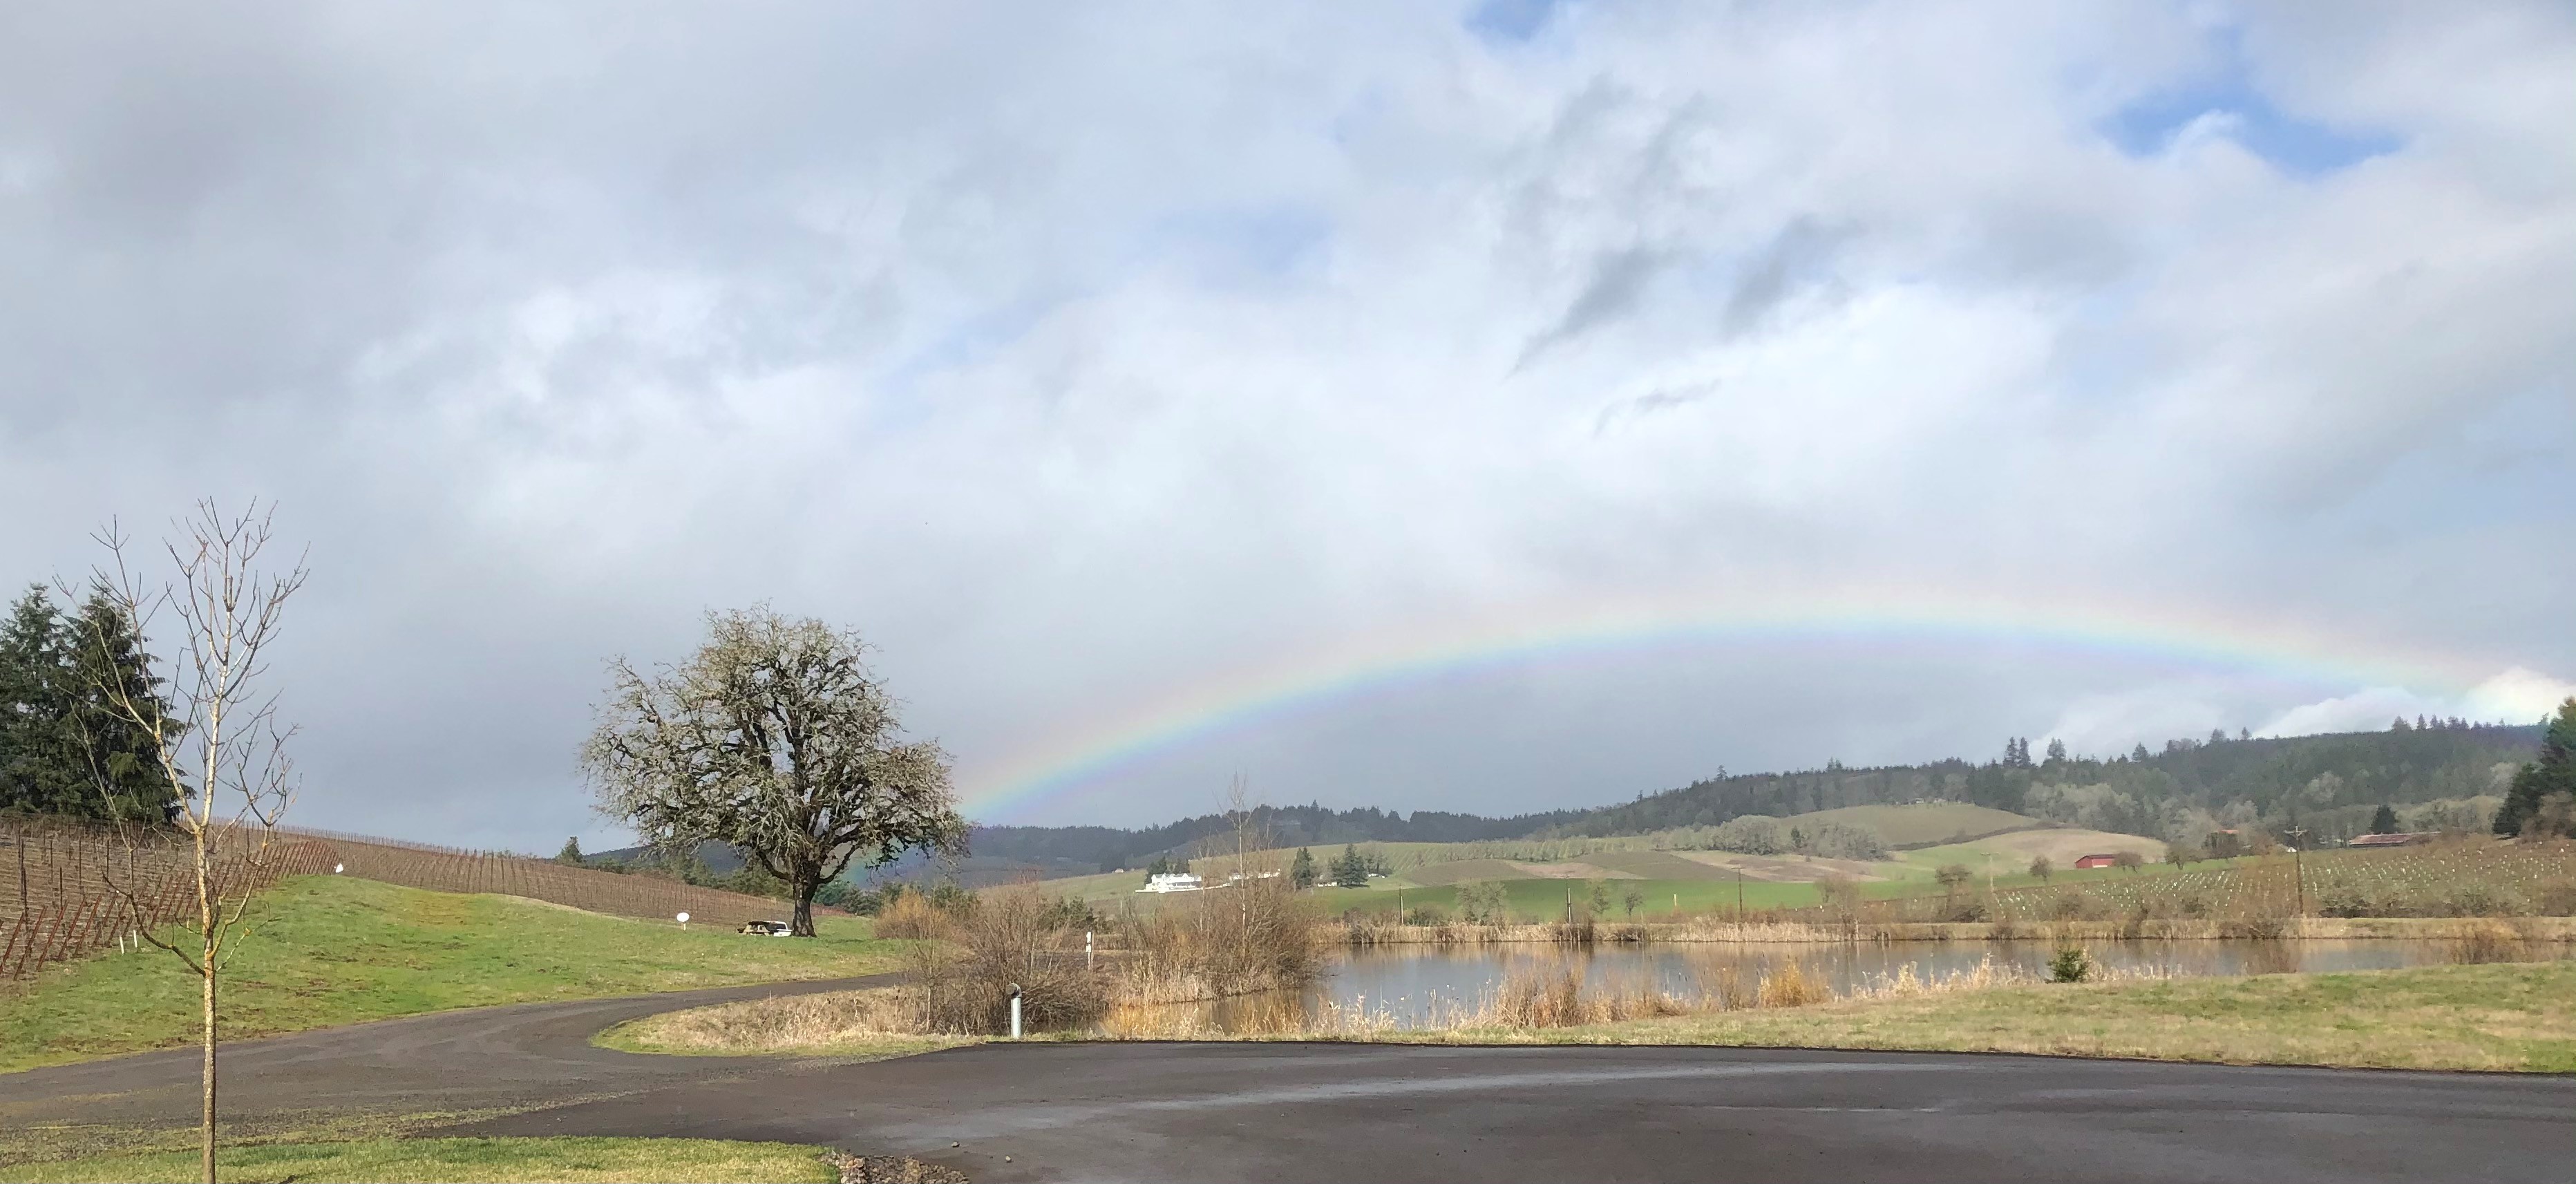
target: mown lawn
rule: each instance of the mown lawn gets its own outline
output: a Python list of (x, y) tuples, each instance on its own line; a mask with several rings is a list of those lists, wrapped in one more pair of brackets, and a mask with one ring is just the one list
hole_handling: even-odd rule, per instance
[[(901, 943), (873, 941), (863, 920), (826, 919), (816, 940), (753, 938), (716, 929), (604, 916), (517, 898), (428, 892), (350, 877), (314, 876), (292, 880), (259, 898), (228, 969), (220, 1010), (227, 1040), (455, 1008), (865, 974), (896, 969)], [(31, 983), (0, 987), (0, 1072), (189, 1043), (195, 1038), (197, 980), (166, 951), (147, 950), (98, 956), (49, 969)]]
[(2293, 974), (2092, 985), (2033, 985), (1873, 1002), (1841, 1003), (1532, 1031), (1471, 1030), (1386, 1036), (1394, 1041), (1656, 1044), (2033, 1053), (2203, 1062), (2576, 1073), (2576, 962), (2558, 961), (2322, 974)]
[[(360, 1180), (389, 1182), (612, 1181), (838, 1181), (840, 1173), (822, 1159), (820, 1149), (790, 1144), (688, 1139), (563, 1137), (379, 1139), (342, 1142), (276, 1144), (218, 1149), (218, 1176), (228, 1180)], [(0, 1168), (0, 1182), (177, 1182), (198, 1180), (201, 1161), (194, 1151), (97, 1156)]]

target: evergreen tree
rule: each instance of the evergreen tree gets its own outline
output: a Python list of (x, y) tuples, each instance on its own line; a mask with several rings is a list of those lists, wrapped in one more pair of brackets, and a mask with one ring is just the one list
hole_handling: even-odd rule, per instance
[(2060, 763), (2068, 760), (2068, 750), (2061, 738), (2052, 738), (2048, 743), (2046, 750), (2046, 759), (2052, 763)]
[(41, 586), (32, 586), (11, 607), (7, 620), (0, 624), (0, 812), (55, 812), (77, 786), (67, 783), (71, 767), (64, 757), (64, 741), (68, 733), (68, 701), (63, 645), (66, 632), (52, 601)]
[(1369, 873), (1368, 864), (1353, 845), (1346, 845), (1345, 852), (1334, 860), (1330, 870), (1334, 883), (1340, 887), (1349, 888), (1365, 887)]
[(131, 703), (162, 729), (176, 729), (160, 680), (152, 674), (140, 631), (103, 589), (94, 589), (75, 617), (66, 623), (69, 692), (67, 749), (82, 787), (81, 801), (63, 812), (135, 821), (166, 821), (179, 804), (160, 765), (160, 747), (152, 732), (127, 716), (122, 705)]
[(2389, 804), (2382, 804), (2376, 809), (2370, 824), (2370, 834), (2396, 834), (2398, 824), (2394, 809)]
[(1314, 859), (1307, 848), (1301, 847), (1297, 852), (1289, 870), (1289, 877), (1294, 889), (1300, 891), (1312, 888), (1318, 880), (1318, 873)]
[(2152, 759), (2151, 754), (2143, 743), (2139, 743), (2135, 747), (2130, 757), (2133, 762), (2143, 763)]
[(2576, 796), (2576, 697), (2571, 697), (2560, 706), (2544, 735), (2538, 759), (2519, 769), (2495, 818), (2494, 831), (2501, 836), (2523, 834), (2527, 823), (2540, 814), (2545, 800), (2560, 793)]
[(558, 863), (573, 866), (582, 866), (585, 861), (576, 836), (569, 837), (556, 857)]

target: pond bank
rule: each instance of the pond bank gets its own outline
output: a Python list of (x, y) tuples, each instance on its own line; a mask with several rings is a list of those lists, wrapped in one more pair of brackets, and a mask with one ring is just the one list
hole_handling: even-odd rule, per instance
[[(2223, 1063), (2550, 1073), (2576, 1072), (2576, 962), (2561, 961), (2092, 984), (2031, 984), (1556, 1027), (1479, 1026), (1204, 1033), (1196, 1039), (1337, 1041), (1424, 1044), (1671, 1045), (2009, 1053)], [(918, 1049), (919, 1038), (851, 1033), (827, 1043), (728, 1050), (828, 1057), (900, 1055)], [(1056, 1032), (1035, 1039), (1084, 1040), (1104, 1037)]]
[(2576, 943), (2576, 917), (2357, 918), (2287, 917), (2230, 919), (2202, 918), (2050, 921), (2042, 923), (1889, 923), (1813, 924), (1794, 922), (1731, 922), (1701, 918), (1674, 921), (1405, 925), (1364, 920), (1331, 926), (1329, 933), (1346, 945), (1465, 945), (1531, 943), (1778, 943), (2213, 940), (2472, 940), (2500, 936), (2523, 942)]

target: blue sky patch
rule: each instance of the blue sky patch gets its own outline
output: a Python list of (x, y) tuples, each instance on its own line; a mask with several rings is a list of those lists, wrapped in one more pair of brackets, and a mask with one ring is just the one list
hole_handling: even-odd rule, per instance
[(1547, 24), (1558, 4), (1558, 0), (1484, 0), (1469, 13), (1464, 23), (1468, 29), (1491, 40), (1514, 42), (1526, 42)]
[(2230, 139), (2284, 172), (2306, 178), (2329, 174), (2398, 149), (2402, 142), (2396, 135), (2376, 129), (2339, 128), (2301, 118), (2280, 109), (2254, 85), (2235, 34), (2224, 33), (2216, 75), (2147, 96), (2115, 112), (2102, 126), (2102, 133), (2129, 156), (2147, 158), (2167, 150), (2176, 135), (2205, 115), (2227, 116)]

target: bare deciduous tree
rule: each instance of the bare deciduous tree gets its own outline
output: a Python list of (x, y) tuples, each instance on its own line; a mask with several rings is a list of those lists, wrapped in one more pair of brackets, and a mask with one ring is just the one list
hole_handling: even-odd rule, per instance
[(745, 612), (709, 613), (710, 638), (688, 661), (647, 678), (623, 658), (612, 661), (613, 694), (582, 754), (603, 813), (626, 823), (655, 845), (686, 849), (706, 840), (727, 844), (788, 885), (794, 904), (792, 933), (813, 936), (811, 903), (818, 889), (861, 858), (876, 866), (916, 849), (962, 853), (967, 827), (955, 809), (946, 755), (934, 742), (901, 740), (894, 699), (864, 665), (860, 637), (817, 620), (784, 618), (764, 606)]
[[(173, 935), (155, 934), (144, 924), (143, 885), (135, 875), (110, 880), (142, 940), (175, 956), (199, 977), (201, 1036), (201, 1169), (204, 1180), (215, 1181), (219, 978), (272, 849), (270, 838), (295, 796), (286, 743), (294, 729), (279, 725), (274, 692), (264, 689), (268, 650), (278, 637), (284, 606), (308, 577), (301, 558), (284, 574), (262, 570), (258, 561), (272, 540), (272, 512), (256, 503), (229, 517), (210, 498), (163, 543), (176, 578), (155, 582), (128, 567), (128, 539), (114, 522), (96, 536), (111, 558), (90, 581), (139, 636), (165, 615), (177, 626), (166, 661), (145, 655), (145, 679), (100, 678), (95, 689), (110, 716), (144, 736), (177, 805), (155, 835), (148, 822), (120, 821), (129, 851), (175, 836), (189, 848), (194, 910)], [(117, 639), (95, 626), (79, 643), (106, 651)], [(101, 793), (116, 792), (102, 779)]]

